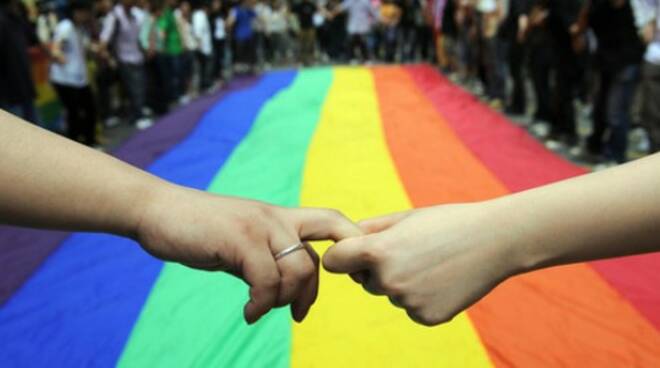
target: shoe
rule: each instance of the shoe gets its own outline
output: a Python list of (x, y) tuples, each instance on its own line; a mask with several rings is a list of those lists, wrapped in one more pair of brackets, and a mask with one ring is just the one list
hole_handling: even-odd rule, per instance
[(104, 126), (107, 128), (111, 128), (115, 127), (119, 125), (121, 121), (118, 116), (112, 116), (104, 120)]
[(148, 118), (142, 118), (138, 120), (135, 125), (139, 130), (144, 130), (150, 128), (152, 125), (153, 127), (153, 120)]
[(547, 148), (553, 151), (562, 151), (566, 149), (566, 146), (562, 141), (553, 139), (550, 139), (545, 142), (546, 149)]
[(539, 138), (545, 138), (549, 136), (550, 132), (550, 126), (548, 123), (542, 122), (535, 122), (537, 123), (533, 123), (530, 127), (530, 132), (535, 136)]
[(617, 162), (613, 161), (607, 161), (596, 165), (593, 167), (593, 171), (601, 171), (614, 167), (618, 165)]
[(497, 98), (490, 101), (489, 106), (493, 109), (498, 111), (502, 111), (503, 107), (503, 103), (501, 99), (497, 99)]

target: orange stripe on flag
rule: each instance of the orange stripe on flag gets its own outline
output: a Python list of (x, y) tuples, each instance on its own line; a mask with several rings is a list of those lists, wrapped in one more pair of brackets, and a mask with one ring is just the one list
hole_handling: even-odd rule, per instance
[[(643, 317), (612, 289), (588, 266), (582, 264), (536, 272), (507, 281), (487, 297), (470, 309), (469, 315), (496, 366), (538, 367), (543, 366), (643, 366), (660, 367), (660, 335)], [(416, 207), (440, 203), (482, 200), (506, 194), (507, 190), (468, 149), (413, 81), (408, 73), (398, 68), (375, 68), (373, 72), (379, 97), (381, 113), (387, 141), (396, 166), (411, 200)]]

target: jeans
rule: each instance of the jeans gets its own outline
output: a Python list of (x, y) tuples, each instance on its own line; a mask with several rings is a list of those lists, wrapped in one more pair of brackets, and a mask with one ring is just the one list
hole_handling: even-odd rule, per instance
[(17, 116), (26, 121), (39, 125), (39, 121), (35, 107), (33, 101), (28, 101), (21, 104), (0, 104), (0, 108), (7, 111), (12, 114)]
[(642, 72), (642, 102), (641, 115), (642, 123), (649, 133), (652, 145), (652, 152), (660, 151), (660, 97), (660, 65), (652, 64), (648, 62), (644, 64)]
[(595, 106), (594, 115), (594, 131), (588, 141), (588, 148), (591, 153), (596, 154), (604, 153), (607, 158), (622, 163), (626, 161), (628, 134), (631, 124), (631, 109), (636, 87), (638, 83), (640, 70), (637, 64), (627, 66), (616, 72), (606, 71), (600, 71), (600, 87)]
[(496, 36), (488, 38), (484, 39), (483, 48), (482, 60), (485, 67), (486, 76), (487, 96), (492, 99), (497, 99), (504, 101), (505, 97), (506, 81), (506, 64), (504, 58), (506, 44)]

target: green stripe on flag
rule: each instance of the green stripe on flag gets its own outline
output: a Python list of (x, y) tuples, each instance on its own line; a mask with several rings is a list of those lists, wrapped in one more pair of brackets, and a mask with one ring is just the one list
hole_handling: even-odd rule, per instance
[[(137, 323), (119, 363), (120, 367), (288, 367), (290, 363), (291, 339), (291, 321), (288, 308), (282, 308), (271, 312), (254, 326), (247, 326), (242, 318), (242, 308), (248, 297), (248, 290), (244, 283), (226, 274), (195, 271), (176, 264), (166, 264)], [(252, 129), (211, 183), (209, 192), (257, 199), (284, 206), (298, 206), (304, 165), (308, 146), (314, 133), (326, 95), (332, 81), (332, 69), (314, 69), (300, 72), (291, 86), (278, 94), (262, 108)]]

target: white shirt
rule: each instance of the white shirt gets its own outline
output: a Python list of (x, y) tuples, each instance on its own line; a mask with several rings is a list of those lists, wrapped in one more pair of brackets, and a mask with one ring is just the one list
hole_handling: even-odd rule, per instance
[(194, 35), (191, 23), (186, 19), (184, 18), (180, 9), (176, 9), (174, 12), (175, 19), (177, 23), (178, 29), (180, 33), (181, 38), (184, 49), (190, 51), (194, 51), (198, 49), (198, 45), (197, 40)]
[(655, 22), (655, 34), (652, 40), (647, 47), (647, 49), (644, 57), (647, 62), (660, 66), (660, 0), (632, 0), (633, 9), (635, 17), (636, 25), (641, 29), (651, 22)]
[(479, 12), (484, 13), (489, 13), (494, 12), (497, 8), (497, 4), (496, 0), (479, 0), (476, 7)]
[(340, 9), (348, 12), (347, 30), (349, 34), (367, 34), (371, 29), (372, 23), (379, 17), (376, 9), (371, 4), (370, 0), (346, 0), (341, 4)]
[(256, 32), (268, 32), (268, 28), (269, 28), (267, 23), (269, 18), (272, 11), (269, 5), (260, 2), (255, 5), (254, 10), (257, 16), (253, 25), (253, 30)]
[(272, 33), (283, 33), (287, 31), (288, 27), (287, 11), (285, 7), (281, 9), (272, 11), (268, 20), (266, 23), (267, 27), (267, 32)]
[(63, 19), (57, 26), (53, 38), (53, 42), (60, 44), (60, 49), (62, 54), (67, 61), (63, 64), (56, 62), (51, 63), (49, 72), (51, 81), (58, 84), (73, 87), (86, 87), (89, 83), (84, 47), (85, 37), (75, 26), (72, 21), (68, 19)]
[(205, 10), (199, 9), (192, 13), (192, 29), (193, 33), (197, 40), (200, 52), (205, 55), (209, 57), (212, 53), (212, 49), (211, 30), (209, 20)]
[(226, 29), (225, 20), (220, 16), (219, 16), (215, 18), (214, 23), (215, 21), (214, 39), (219, 40), (224, 40), (226, 37)]

